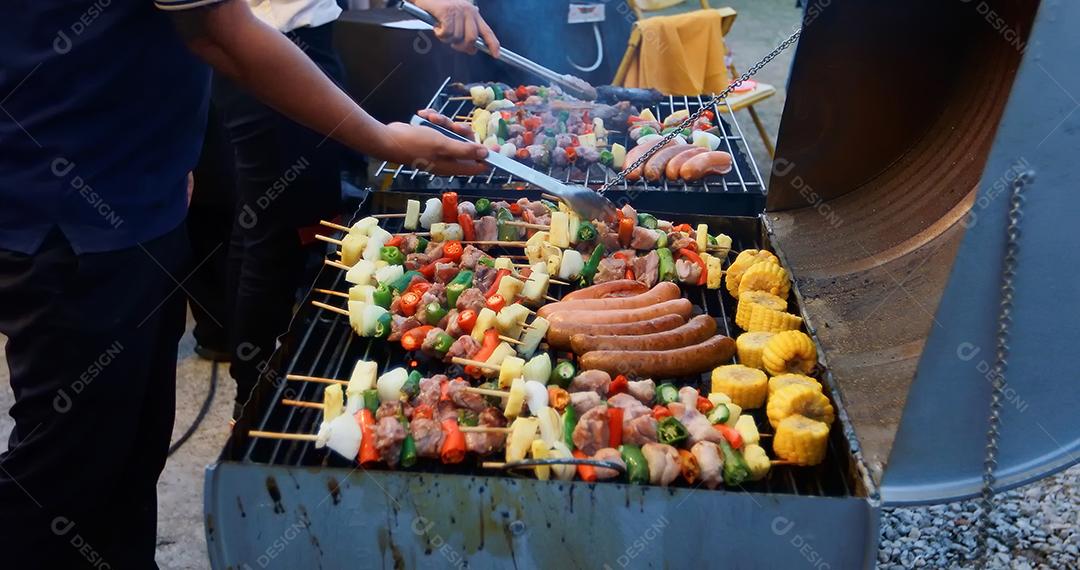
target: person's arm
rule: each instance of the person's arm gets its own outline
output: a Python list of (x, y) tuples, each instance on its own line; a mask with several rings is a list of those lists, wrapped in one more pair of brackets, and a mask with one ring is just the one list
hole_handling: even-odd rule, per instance
[(500, 43), (492, 30), (480, 15), (478, 8), (469, 0), (414, 0), (415, 4), (433, 15), (440, 24), (434, 28), (435, 34), (440, 40), (449, 44), (456, 50), (472, 54), (476, 52), (475, 41), (478, 36), (483, 38), (493, 57), (498, 57)]
[[(336, 85), (298, 48), (282, 34), (259, 21), (243, 0), (225, 0), (221, 2), (173, 12), (176, 24), (189, 49), (223, 74), (281, 113), (360, 152), (389, 161), (416, 166), (440, 174), (477, 174), (487, 169), (482, 161), (487, 151), (481, 145), (455, 141), (430, 129), (398, 123), (384, 125), (370, 116)], [(159, 8), (170, 4), (158, 1)]]

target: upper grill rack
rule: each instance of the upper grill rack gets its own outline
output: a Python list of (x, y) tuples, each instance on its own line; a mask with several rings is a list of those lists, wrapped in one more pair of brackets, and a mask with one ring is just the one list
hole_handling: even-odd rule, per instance
[[(743, 132), (730, 107), (713, 105), (712, 109), (716, 116), (722, 142), (720, 149), (732, 154), (734, 164), (732, 171), (725, 175), (708, 177), (699, 183), (673, 182), (650, 183), (643, 179), (633, 183), (624, 182), (614, 188), (628, 193), (645, 192), (700, 192), (708, 194), (747, 194), (764, 196), (765, 192), (758, 166), (751, 152), (746, 152)], [(523, 187), (526, 183), (507, 173), (493, 170), (486, 175), (463, 177), (439, 177), (425, 171), (403, 165), (394, 165), (384, 161), (376, 170), (376, 178), (388, 172), (396, 185), (416, 189), (442, 189), (473, 190), (497, 187)], [(616, 175), (611, 169), (598, 164), (592, 164), (586, 169), (549, 167), (545, 173), (564, 182), (598, 188)], [(448, 76), (427, 106), (449, 117), (468, 116), (474, 108), (470, 100), (452, 100), (446, 88), (450, 81)], [(684, 109), (692, 113), (705, 105), (710, 96), (677, 96), (669, 95), (652, 109), (660, 121), (672, 113)], [(609, 135), (609, 140), (620, 142), (629, 148), (627, 131), (623, 129), (619, 135)]]

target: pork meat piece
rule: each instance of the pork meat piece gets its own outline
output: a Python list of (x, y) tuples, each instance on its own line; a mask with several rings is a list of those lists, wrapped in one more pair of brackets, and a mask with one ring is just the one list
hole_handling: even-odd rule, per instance
[(633, 263), (635, 278), (643, 283), (650, 288), (656, 285), (658, 278), (658, 269), (659, 257), (656, 251), (654, 250), (643, 256), (636, 257)]
[(658, 239), (658, 233), (654, 230), (649, 229), (642, 226), (634, 226), (633, 234), (630, 245), (634, 250), (654, 250)]
[(579, 146), (577, 148), (578, 160), (587, 164), (592, 164), (598, 162), (600, 158), (600, 152), (597, 148), (590, 146)]
[(458, 215), (468, 215), (475, 219), (477, 212), (475, 206), (472, 202), (468, 201), (460, 201), (458, 205)]
[(628, 393), (643, 404), (650, 405), (653, 401), (655, 397), (655, 390), (656, 386), (654, 381), (650, 379), (636, 381), (630, 381), (628, 384)]
[(650, 483), (655, 485), (666, 486), (676, 479), (680, 472), (677, 450), (668, 444), (648, 443), (642, 446), (642, 450), (649, 468)]
[(413, 437), (419, 457), (434, 458), (438, 458), (440, 449), (444, 439), (444, 435), (439, 425), (434, 420), (426, 418), (414, 419), (410, 422), (410, 432)]
[(624, 218), (629, 218), (635, 221), (637, 218), (637, 211), (628, 203), (621, 208)]
[(459, 313), (455, 308), (451, 308), (445, 318), (447, 323), (445, 329), (448, 334), (456, 339), (460, 337), (464, 333), (461, 329), (457, 322)]
[(608, 405), (619, 408), (624, 409), (624, 426), (631, 420), (638, 417), (651, 414), (651, 409), (635, 398), (631, 395), (626, 393), (620, 393), (612, 396), (608, 400)]
[(486, 400), (481, 395), (465, 391), (469, 384), (464, 380), (460, 379), (456, 379), (449, 382), (448, 394), (452, 402), (458, 407), (468, 409), (472, 411), (479, 412), (488, 407)]
[[(472, 245), (466, 245), (463, 250), (460, 262), (463, 269), (473, 270), (480, 259), (487, 256), (485, 252)], [(478, 239), (483, 239), (479, 237), (479, 228), (478, 224), (485, 218), (491, 218), (493, 223), (495, 218), (488, 216), (483, 216), (473, 224), (477, 230)]]
[[(417, 270), (421, 267), (428, 264), (438, 258), (427, 253), (410, 253), (406, 255), (404, 266), (406, 271)], [(441, 242), (438, 242), (441, 247)]]
[(428, 256), (429, 260), (428, 263), (442, 257), (444, 244), (442, 242), (434, 241), (429, 241), (429, 242), (424, 253)]
[(391, 342), (399, 341), (404, 333), (421, 325), (416, 316), (404, 317), (398, 314), (392, 314), (391, 333), (387, 339)]
[(450, 362), (454, 357), (470, 359), (480, 350), (480, 344), (473, 339), (470, 335), (464, 334), (456, 339), (447, 353), (444, 360)]
[[(593, 460), (605, 461), (617, 464), (621, 466), (625, 469), (625, 463), (622, 459), (619, 451), (610, 447), (606, 447), (598, 450), (592, 457)], [(615, 470), (601, 467), (596, 467), (595, 472), (597, 479), (601, 480), (610, 479), (618, 476), (619, 472)]]
[(587, 455), (592, 456), (600, 449), (609, 446), (610, 435), (608, 424), (606, 406), (597, 406), (582, 415), (572, 434), (572, 440), (576, 448), (580, 450)]
[(607, 372), (600, 370), (589, 370), (579, 373), (571, 382), (568, 391), (572, 393), (578, 392), (591, 391), (597, 394), (602, 398), (606, 396), (611, 382), (611, 377)]
[(636, 417), (628, 422), (624, 418), (623, 437), (623, 442), (631, 444), (640, 445), (657, 442), (657, 420), (650, 414)]
[(691, 387), (683, 387), (679, 392), (680, 401), (669, 404), (669, 408), (672, 413), (686, 428), (689, 434), (688, 443), (692, 445), (700, 441), (707, 441), (718, 443), (723, 437), (721, 433), (713, 427), (705, 415), (698, 411), (696, 407), (696, 402), (698, 395), (697, 391)]
[(607, 257), (600, 260), (597, 272), (594, 278), (594, 283), (598, 284), (625, 278), (625, 271), (628, 263), (623, 259), (611, 257)]
[(598, 229), (601, 243), (605, 246), (605, 251), (614, 251), (622, 248), (617, 233), (613, 231), (599, 231), (599, 227)]
[(524, 126), (518, 123), (514, 123), (509, 125), (508, 129), (510, 137), (516, 137), (522, 135), (526, 130)]
[(447, 419), (452, 419), (457, 420), (458, 416), (458, 409), (450, 400), (440, 400), (435, 407), (435, 415), (434, 417), (440, 424)]
[[(474, 222), (474, 227), (477, 241), (493, 241), (497, 239), (497, 221), (495, 217), (490, 215), (483, 216)], [(474, 269), (476, 263), (474, 260), (469, 269)]]
[(557, 167), (566, 167), (569, 163), (569, 157), (564, 147), (557, 146), (550, 151), (550, 156), (551, 164)]
[(459, 266), (455, 263), (436, 263), (435, 268), (435, 280), (437, 284), (447, 284), (459, 273)]
[(516, 203), (524, 210), (530, 211), (534, 216), (538, 216), (550, 213), (550, 211), (540, 200), (534, 201), (529, 200), (526, 198), (520, 198)]
[(384, 417), (377, 422), (375, 429), (375, 445), (380, 457), (391, 468), (396, 467), (400, 458), (401, 446), (406, 436), (406, 432), (401, 422), (395, 417)]
[(402, 412), (401, 402), (384, 402), (380, 404), (375, 413), (375, 419), (379, 420), (385, 417), (397, 417), (398, 414)]
[[(478, 265), (474, 272), (474, 285), (481, 291), (487, 291), (493, 283), (497, 274), (497, 270), (492, 267), (488, 267), (484, 265)], [(459, 310), (460, 308), (460, 296), (459, 298)]]
[(416, 248), (419, 241), (419, 237), (414, 234), (410, 233), (403, 236), (401, 245), (398, 247), (404, 252), (414, 252)]
[(423, 307), (433, 302), (437, 302), (443, 306), (446, 302), (446, 284), (436, 283), (429, 287), (420, 298), (420, 305)]
[(426, 335), (421, 345), (421, 352), (427, 355), (432, 356), (439, 354), (435, 349), (435, 345), (440, 334), (444, 333), (443, 329), (434, 326)]
[(700, 469), (700, 477), (703, 484), (710, 489), (714, 489), (721, 484), (723, 479), (722, 475), (723, 461), (717, 444), (705, 441), (701, 441), (693, 445), (690, 450), (697, 461)]
[(483, 294), (482, 290), (476, 287), (471, 287), (462, 292), (457, 299), (456, 308), (459, 312), (470, 309), (479, 313), (486, 305), (486, 299)]
[(426, 405), (434, 409), (440, 398), (441, 392), (441, 382), (448, 379), (443, 375), (437, 375), (430, 378), (421, 378), (419, 385), (419, 392), (414, 403), (416, 405)]
[(692, 243), (696, 248), (696, 240), (681, 232), (673, 232), (669, 237), (670, 248), (673, 252), (685, 248), (690, 248)]
[(601, 404), (601, 397), (595, 392), (590, 391), (570, 393), (570, 402), (576, 413), (580, 416)]
[[(471, 432), (465, 434), (467, 449), (480, 455), (487, 455), (504, 447), (506, 433), (475, 433)], [(499, 409), (491, 406), (484, 408), (479, 414), (478, 425), (488, 427), (506, 427), (508, 421)]]
[(701, 268), (698, 264), (684, 258), (676, 260), (675, 264), (676, 274), (680, 282), (690, 284), (697, 284), (701, 275)]

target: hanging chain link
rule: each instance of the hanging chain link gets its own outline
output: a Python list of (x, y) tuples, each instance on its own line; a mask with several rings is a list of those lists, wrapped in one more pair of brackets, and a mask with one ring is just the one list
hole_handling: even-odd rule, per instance
[(674, 138), (681, 135), (681, 131), (690, 126), (708, 110), (719, 104), (737, 87), (754, 75), (781, 53), (797, 41), (801, 33), (801, 28), (799, 28), (767, 55), (748, 69), (719, 94), (713, 96), (711, 100), (701, 106), (698, 110), (691, 114), (676, 128), (662, 138), (641, 156), (602, 185), (597, 191), (602, 194), (612, 187), (624, 181), (627, 175), (640, 167), (650, 158)]
[(1023, 193), (1029, 181), (1030, 175), (1024, 172), (1012, 184), (1000, 289), (1000, 299), (995, 336), (995, 360), (992, 368), (991, 395), (984, 461), (983, 483), (980, 500), (982, 511), (977, 523), (977, 545), (975, 557), (981, 567), (985, 567), (988, 559), (988, 543), (991, 514), (995, 507), (995, 487), (1002, 404), (1006, 385), (1005, 376), (1008, 364), (1010, 331), (1013, 310), (1014, 282), (1018, 261), (1020, 226), (1023, 216)]

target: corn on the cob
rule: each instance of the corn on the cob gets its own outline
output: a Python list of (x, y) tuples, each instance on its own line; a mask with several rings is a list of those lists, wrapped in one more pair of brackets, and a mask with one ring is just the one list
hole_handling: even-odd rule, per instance
[(763, 349), (762, 360), (766, 371), (773, 375), (788, 373), (795, 373), (808, 374), (817, 366), (817, 357), (816, 348), (811, 338), (803, 332), (795, 330), (790, 330), (778, 333), (768, 340)]
[(751, 305), (750, 316), (744, 330), (752, 332), (762, 331), (775, 332), (780, 332), (790, 330), (796, 330), (802, 327), (802, 318), (786, 312), (774, 310), (760, 305)]
[(831, 425), (834, 419), (834, 409), (827, 397), (821, 392), (809, 386), (795, 384), (778, 389), (768, 397), (766, 412), (770, 423), (774, 428), (784, 419), (792, 415), (801, 415)]
[(768, 380), (766, 375), (760, 370), (737, 364), (720, 366), (713, 370), (711, 380), (711, 387), (713, 392), (722, 392), (728, 395), (734, 403), (743, 408), (753, 408), (760, 407), (764, 402), (767, 395)]
[(740, 296), (737, 303), (735, 318), (736, 325), (745, 328), (748, 324), (754, 305), (765, 307), (777, 311), (785, 311), (787, 308), (787, 302), (773, 294), (763, 291), (748, 291)]
[(821, 463), (825, 457), (829, 427), (824, 423), (797, 414), (788, 417), (781, 421), (777, 427), (773, 443), (773, 449), (778, 458), (803, 466), (811, 466)]
[(756, 263), (766, 261), (779, 265), (779, 261), (776, 256), (766, 250), (749, 249), (741, 251), (728, 268), (725, 277), (726, 286), (729, 292), (732, 296), (737, 298), (739, 295), (739, 283), (745, 271), (746, 271)]
[(755, 444), (747, 444), (743, 450), (743, 457), (749, 467), (751, 474), (751, 480), (756, 481), (763, 479), (767, 474), (771, 467), (771, 461), (762, 447)]
[(738, 290), (740, 296), (749, 291), (765, 291), (786, 300), (790, 289), (790, 277), (788, 272), (778, 264), (772, 263), (756, 263), (744, 272), (740, 280)]
[(748, 332), (739, 335), (736, 340), (736, 346), (739, 363), (752, 368), (763, 369), (763, 363), (762, 358), (764, 345), (775, 333), (764, 331), (757, 332)]
[(790, 385), (803, 385), (808, 386), (820, 392), (822, 391), (822, 386), (816, 379), (802, 374), (780, 374), (769, 379), (768, 392), (770, 396), (777, 390)]

